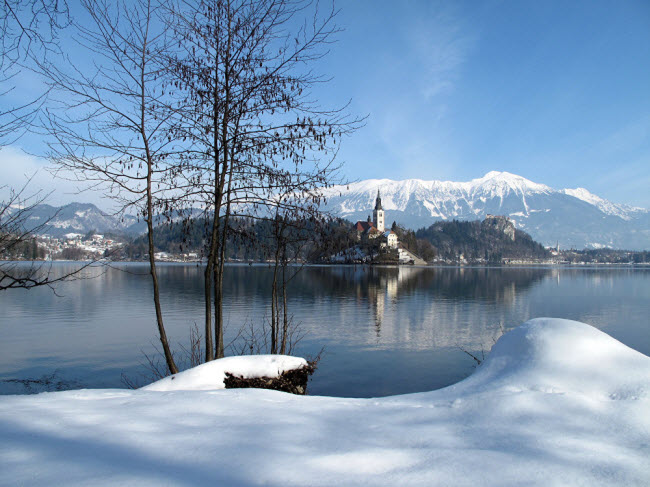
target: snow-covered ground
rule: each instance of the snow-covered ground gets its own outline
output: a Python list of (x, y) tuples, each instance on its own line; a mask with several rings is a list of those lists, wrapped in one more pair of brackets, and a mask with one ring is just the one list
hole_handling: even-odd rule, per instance
[[(456, 486), (559, 485), (650, 485), (650, 359), (590, 326), (576, 322), (547, 318), (532, 320), (503, 336), (480, 368), (468, 379), (439, 391), (377, 399), (302, 397), (266, 390), (88, 390), (0, 397), (0, 485), (303, 485), (452, 485)], [(203, 383), (197, 376), (185, 383)]]

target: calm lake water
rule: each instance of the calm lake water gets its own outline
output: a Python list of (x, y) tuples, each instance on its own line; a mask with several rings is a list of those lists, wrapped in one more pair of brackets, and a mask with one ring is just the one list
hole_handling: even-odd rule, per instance
[[(360, 397), (381, 396), (437, 389), (459, 381), (473, 372), (474, 361), (459, 348), (478, 354), (491, 347), (503, 327), (506, 331), (533, 317), (552, 316), (587, 322), (644, 354), (650, 355), (650, 269), (616, 268), (445, 268), (337, 266), (303, 268), (289, 286), (289, 308), (304, 337), (297, 347), (296, 355), (314, 356), (324, 347), (321, 363), (309, 386), (309, 394)], [(157, 338), (151, 288), (146, 265), (131, 263), (108, 269), (98, 278), (63, 283), (57, 289), (58, 297), (46, 288), (0, 292), (0, 393), (26, 393), (25, 385), (11, 380), (36, 379), (56, 373), (49, 388), (122, 387), (121, 374), (140, 381), (144, 351), (152, 356)], [(226, 344), (244, 327), (259, 326), (267, 320), (272, 270), (265, 266), (229, 265), (225, 275)], [(170, 264), (160, 266), (163, 308), (169, 340), (175, 345), (189, 343), (189, 325), (202, 323), (202, 266)], [(56, 271), (71, 269), (73, 264), (56, 263)]]

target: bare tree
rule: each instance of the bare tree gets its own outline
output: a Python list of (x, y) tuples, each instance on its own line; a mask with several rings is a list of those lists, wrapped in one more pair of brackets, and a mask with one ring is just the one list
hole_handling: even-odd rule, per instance
[[(18, 140), (30, 127), (43, 105), (47, 91), (33, 99), (20, 100), (20, 96), (15, 96), (15, 82), (22, 69), (36, 58), (43, 59), (48, 55), (58, 51), (58, 32), (68, 25), (70, 18), (66, 0), (3, 0), (0, 4), (0, 149)], [(45, 230), (53, 217), (35, 226), (30, 225), (30, 218), (38, 207), (50, 195), (40, 192), (30, 193), (28, 188), (31, 178), (19, 189), (2, 186), (0, 192), (5, 192), (7, 198), (0, 202), (0, 290), (23, 289), (46, 286), (54, 290), (54, 285), (63, 281), (87, 277), (82, 271), (95, 263), (91, 261), (72, 272), (63, 274), (54, 271), (51, 265), (31, 261), (30, 265), (4, 260), (13, 257), (18, 257), (22, 252), (15, 252), (22, 246), (29, 244), (37, 250), (37, 234)], [(37, 252), (32, 252), (31, 257), (36, 257)]]
[[(259, 217), (278, 193), (283, 194), (289, 188), (318, 200), (313, 188), (329, 184), (330, 171), (318, 164), (324, 154), (330, 162), (340, 138), (354, 129), (361, 121), (348, 117), (343, 110), (324, 110), (311, 97), (312, 87), (327, 80), (312, 73), (308, 66), (324, 56), (338, 29), (334, 23), (335, 11), (321, 12), (311, 2), (287, 0), (187, 0), (179, 3), (172, 12), (173, 25), (183, 49), (171, 62), (176, 78), (174, 82), (182, 101), (181, 125), (175, 128), (174, 137), (189, 140), (191, 146), (187, 153), (187, 168), (191, 167), (192, 185), (201, 190), (202, 205), (214, 215), (207, 235), (208, 247), (205, 275), (205, 318), (206, 360), (223, 356), (222, 286), (230, 215)], [(214, 309), (214, 340), (212, 333)]]
[(157, 215), (164, 214), (175, 197), (173, 156), (168, 136), (170, 119), (162, 104), (165, 68), (162, 64), (167, 49), (164, 26), (156, 17), (160, 7), (150, 0), (127, 1), (81, 0), (88, 20), (84, 23), (74, 23), (80, 47), (93, 57), (93, 65), (76, 68), (75, 60), (67, 59), (62, 63), (43, 62), (39, 65), (59, 102), (48, 114), (46, 126), (54, 141), (50, 145), (50, 157), (58, 167), (72, 173), (77, 180), (91, 183), (99, 190), (104, 190), (119, 206), (119, 213), (133, 207), (147, 224), (149, 264), (158, 332), (169, 373), (178, 372), (168, 341), (163, 321), (154, 246), (154, 232)]
[[(327, 225), (327, 219), (319, 210), (319, 199), (316, 192), (301, 192), (309, 183), (297, 177), (294, 185), (287, 188), (285, 193), (277, 195), (266, 204), (273, 209), (273, 217), (269, 219), (271, 224), (271, 232), (265, 246), (270, 254), (273, 270), (271, 297), (271, 318), (270, 322), (271, 342), (271, 353), (287, 353), (292, 332), (291, 317), (288, 308), (288, 285), (302, 269), (307, 261), (310, 247), (319, 241)], [(318, 179), (319, 175), (310, 175)]]
[(30, 58), (38, 57), (42, 58), (51, 51), (56, 51), (59, 31), (69, 23), (69, 10), (66, 0), (3, 0), (0, 4), (0, 147), (16, 141), (26, 130), (36, 116), (45, 98), (45, 92), (33, 99), (21, 100), (13, 95), (16, 78)]
[(57, 49), (57, 40), (60, 29), (68, 25), (70, 19), (68, 3), (64, 0), (3, 0), (0, 4), (0, 33), (2, 37), (0, 41), (0, 48), (3, 54), (1, 68), (5, 68), (31, 55), (42, 54), (44, 50)]

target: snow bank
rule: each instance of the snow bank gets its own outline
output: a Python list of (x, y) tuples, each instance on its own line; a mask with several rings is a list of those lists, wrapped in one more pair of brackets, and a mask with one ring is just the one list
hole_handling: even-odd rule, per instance
[(228, 357), (202, 364), (191, 369), (164, 378), (142, 388), (144, 390), (155, 391), (212, 390), (225, 388), (224, 381), (226, 372), (247, 379), (264, 377), (275, 378), (287, 371), (296, 369), (307, 365), (306, 359), (282, 355), (257, 355), (255, 356), (240, 356)]
[(377, 399), (356, 399), (298, 396), (263, 390), (156, 391), (88, 390), (0, 397), (0, 485), (210, 485), (229, 486), (268, 485), (388, 485), (453, 485), (457, 486), (558, 485), (650, 485), (650, 359), (585, 324), (558, 319), (539, 319), (530, 321), (501, 338), (488, 359), (469, 379), (439, 391)]
[(650, 385), (650, 358), (629, 348), (606, 334), (584, 323), (560, 319), (538, 318), (530, 321), (506, 334), (496, 343), (486, 361), (472, 376), (448, 389), (457, 393), (461, 391), (474, 394), (482, 390), (496, 391), (501, 390), (533, 390), (557, 393), (585, 394), (595, 399), (620, 398), (647, 398)]

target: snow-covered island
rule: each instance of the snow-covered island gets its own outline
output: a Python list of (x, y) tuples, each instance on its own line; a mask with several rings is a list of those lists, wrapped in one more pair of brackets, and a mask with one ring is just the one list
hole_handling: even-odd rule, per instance
[[(650, 359), (588, 325), (566, 320), (542, 318), (530, 321), (501, 337), (488, 358), (471, 377), (447, 388), (431, 392), (375, 399), (297, 396), (268, 390), (243, 389), (225, 390), (211, 384), (220, 366), (210, 364), (140, 390), (87, 390), (0, 397), (0, 485), (217, 485), (221, 486), (286, 485), (418, 485), (429, 486), (544, 485), (650, 485)], [(248, 363), (246, 373), (269, 373), (265, 365), (260, 370)]]

